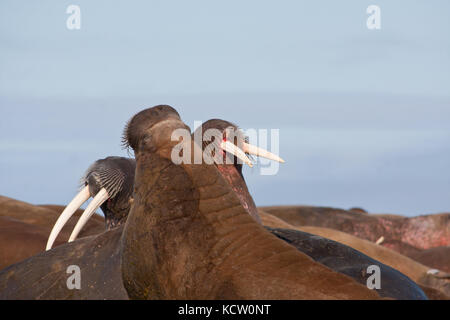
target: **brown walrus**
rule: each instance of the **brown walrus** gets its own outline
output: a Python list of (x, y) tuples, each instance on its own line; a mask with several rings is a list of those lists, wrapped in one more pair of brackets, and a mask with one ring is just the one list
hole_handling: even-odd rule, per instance
[[(170, 139), (174, 129), (188, 129), (174, 109), (167, 106), (158, 106), (136, 114), (127, 126), (126, 135), (129, 145), (134, 149), (137, 163), (133, 204), (127, 222), (123, 225), (96, 236), (87, 237), (55, 248), (0, 271), (0, 298), (85, 299), (121, 298), (144, 299), (378, 299), (378, 294), (344, 275), (335, 272), (318, 263), (264, 229), (250, 214), (246, 208), (248, 204), (245, 199), (239, 198), (216, 165), (200, 164), (188, 164), (176, 165), (171, 161), (171, 152), (176, 143)], [(68, 264), (78, 265), (82, 271), (83, 287), (79, 290), (68, 290), (66, 284)]]

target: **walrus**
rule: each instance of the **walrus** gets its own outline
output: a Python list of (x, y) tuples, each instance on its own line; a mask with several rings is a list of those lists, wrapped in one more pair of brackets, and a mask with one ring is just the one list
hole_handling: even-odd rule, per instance
[[(169, 106), (158, 106), (143, 111), (134, 116), (126, 128), (127, 142), (134, 151), (136, 158), (136, 172), (132, 206), (126, 223), (98, 235), (83, 238), (57, 247), (2, 270), (0, 274), (0, 299), (66, 299), (308, 299), (379, 299), (378, 294), (344, 275), (335, 272), (318, 263), (264, 229), (250, 214), (232, 188), (214, 164), (188, 164), (176, 165), (171, 160), (171, 151), (177, 143), (170, 138), (174, 129), (189, 129), (181, 120), (177, 112)], [(67, 290), (67, 265), (76, 265), (80, 267), (82, 279), (80, 290)]]

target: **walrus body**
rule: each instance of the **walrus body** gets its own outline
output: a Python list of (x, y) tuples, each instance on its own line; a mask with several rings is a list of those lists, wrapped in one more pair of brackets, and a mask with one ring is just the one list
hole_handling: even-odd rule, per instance
[(367, 285), (368, 279), (371, 274), (367, 271), (370, 266), (377, 266), (380, 270), (380, 288), (375, 289), (381, 297), (388, 297), (403, 300), (423, 300), (428, 298), (420, 287), (407, 277), (398, 271), (349, 247), (337, 242), (312, 234), (295, 230), (287, 229), (274, 229), (266, 227), (267, 229), (281, 239), (292, 245), (318, 262), (328, 267), (333, 270), (347, 275), (364, 285)]
[[(120, 238), (124, 227), (119, 227), (98, 235), (86, 237), (76, 241), (59, 246), (49, 251), (43, 252), (31, 258), (0, 271), (0, 299), (19, 300), (41, 299), (45, 300), (80, 299), (100, 300), (107, 299), (128, 299), (128, 295), (123, 286), (120, 259)], [(70, 266), (78, 266), (80, 271), (81, 289), (71, 288), (67, 283), (72, 274), (68, 272)]]
[(386, 215), (364, 214), (358, 212), (326, 207), (296, 206), (273, 206), (259, 208), (268, 213), (276, 216), (294, 226), (306, 226), (323, 227), (337, 230), (374, 242), (383, 237), (381, 245), (408, 256), (430, 248), (450, 246), (450, 213), (446, 213), (411, 217), (405, 217), (394, 215)]
[[(0, 195), (0, 270), (13, 264), (17, 263), (44, 251), (48, 236), (56, 219), (64, 207), (54, 205), (38, 206), (6, 197)], [(105, 229), (103, 217), (95, 214), (80, 234), (86, 236), (102, 233)], [(62, 244), (69, 239), (70, 231), (75, 226), (75, 219), (72, 219), (62, 231), (56, 245)], [(77, 219), (84, 211), (78, 210), (75, 215)]]

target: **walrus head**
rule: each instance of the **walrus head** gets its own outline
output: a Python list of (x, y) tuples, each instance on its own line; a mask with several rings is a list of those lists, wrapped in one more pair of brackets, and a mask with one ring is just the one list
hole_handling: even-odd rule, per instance
[(78, 208), (91, 197), (93, 198), (78, 221), (69, 238), (69, 243), (77, 239), (79, 233), (98, 208), (101, 208), (105, 216), (105, 221), (107, 230), (120, 225), (126, 221), (130, 207), (130, 200), (132, 196), (134, 180), (135, 164), (135, 159), (119, 157), (109, 157), (95, 161), (88, 169), (81, 179), (82, 188), (67, 206), (58, 218), (49, 236), (45, 250), (50, 250), (63, 227), (75, 213)]
[(202, 149), (205, 153), (205, 157), (211, 156), (215, 160), (214, 162), (221, 173), (238, 197), (242, 205), (257, 222), (261, 223), (257, 208), (249, 192), (242, 172), (242, 168), (244, 163), (252, 167), (253, 165), (249, 155), (259, 156), (280, 162), (285, 162), (280, 157), (268, 151), (253, 145), (249, 144), (247, 138), (237, 125), (228, 121), (219, 119), (212, 119), (203, 123), (192, 135), (194, 139), (201, 135), (202, 137)]
[(135, 153), (144, 151), (153, 152), (164, 146), (170, 145), (171, 132), (172, 132), (178, 128), (189, 128), (182, 122), (178, 113), (175, 109), (167, 105), (160, 105), (144, 110), (136, 114), (126, 125), (122, 141), (124, 146), (132, 148)]

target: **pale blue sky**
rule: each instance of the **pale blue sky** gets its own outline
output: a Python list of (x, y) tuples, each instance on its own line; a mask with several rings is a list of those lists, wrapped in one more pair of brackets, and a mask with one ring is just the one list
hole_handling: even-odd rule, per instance
[[(450, 210), (450, 18), (450, 1), (116, 1), (1, 1), (0, 6), (0, 194), (35, 203), (67, 203), (75, 194), (79, 178), (90, 163), (101, 157), (126, 154), (120, 147), (120, 136), (125, 123), (136, 111), (161, 103), (170, 104), (178, 110), (187, 124), (193, 127), (193, 121), (219, 117), (235, 122), (244, 128), (280, 128), (281, 156), (287, 160), (276, 176), (260, 176), (257, 169), (246, 169), (247, 182), (257, 204), (306, 204), (343, 207), (361, 206), (372, 212), (388, 212), (412, 215)], [(72, 31), (66, 28), (66, 9), (71, 3), (81, 7), (81, 29)], [(381, 30), (368, 30), (366, 9), (372, 3), (381, 7)]]

